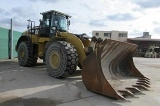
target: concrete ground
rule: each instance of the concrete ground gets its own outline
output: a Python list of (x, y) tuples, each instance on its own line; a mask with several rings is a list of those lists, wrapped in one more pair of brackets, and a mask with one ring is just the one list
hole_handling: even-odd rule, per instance
[(86, 89), (83, 83), (80, 75), (82, 71), (76, 71), (76, 73), (68, 78), (64, 79), (58, 79), (50, 77), (47, 72), (44, 64), (40, 62), (38, 63), (36, 67), (23, 67), (19, 66), (16, 59), (10, 60), (6, 60), (0, 61), (0, 106), (160, 106), (160, 59), (156, 58), (134, 58), (134, 61), (137, 68), (147, 77), (151, 79), (151, 86), (150, 91), (143, 91), (144, 95), (135, 95), (139, 98), (126, 98), (130, 101), (124, 101), (116, 100), (100, 95), (94, 93), (87, 90)]

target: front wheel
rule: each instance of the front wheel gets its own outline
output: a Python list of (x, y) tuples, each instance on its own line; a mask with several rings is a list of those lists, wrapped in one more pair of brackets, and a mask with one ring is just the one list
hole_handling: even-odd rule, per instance
[(74, 46), (67, 42), (63, 41), (56, 41), (58, 42), (54, 42), (49, 45), (46, 51), (45, 56), (45, 62), (47, 69), (48, 73), (52, 76), (58, 78), (63, 78), (68, 76), (68, 75), (73, 73), (76, 69), (76, 68), (78, 61), (78, 55), (76, 49), (75, 50)]

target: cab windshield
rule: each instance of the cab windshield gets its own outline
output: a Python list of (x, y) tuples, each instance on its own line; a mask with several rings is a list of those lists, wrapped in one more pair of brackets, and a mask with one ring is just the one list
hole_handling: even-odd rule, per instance
[(51, 25), (52, 27), (56, 27), (57, 29), (58, 30), (63, 31), (67, 31), (68, 28), (66, 16), (61, 15), (57, 14), (56, 15), (54, 14), (53, 13)]

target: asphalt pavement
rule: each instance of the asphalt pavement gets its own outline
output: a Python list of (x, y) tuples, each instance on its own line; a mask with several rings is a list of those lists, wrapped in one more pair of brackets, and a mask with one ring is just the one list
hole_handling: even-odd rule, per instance
[(147, 77), (151, 79), (151, 88), (149, 88), (149, 91), (143, 91), (142, 90), (143, 94), (136, 95), (136, 97), (130, 97), (126, 99), (129, 101), (125, 101), (117, 100), (88, 91), (85, 87), (82, 81), (81, 72), (79, 69), (71, 76), (65, 79), (57, 79), (52, 77), (48, 75), (45, 65), (44, 65), (40, 59), (35, 67), (22, 67), (18, 65), (17, 59), (7, 60), (1, 60), (0, 63), (0, 106), (160, 106), (160, 70), (160, 59), (158, 58), (134, 58), (134, 61), (137, 68)]

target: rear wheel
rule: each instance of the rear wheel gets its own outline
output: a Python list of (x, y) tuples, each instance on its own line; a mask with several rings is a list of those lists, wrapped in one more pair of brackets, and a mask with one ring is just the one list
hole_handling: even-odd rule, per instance
[(76, 68), (78, 61), (78, 55), (76, 50), (70, 43), (63, 41), (57, 41), (59, 42), (54, 42), (49, 45), (46, 51), (45, 56), (45, 62), (47, 69), (48, 73), (52, 76), (58, 78), (63, 78), (68, 76), (68, 75), (73, 73), (76, 69)]
[(21, 42), (18, 47), (18, 59), (19, 65), (26, 67), (33, 66), (37, 63), (37, 57), (33, 55), (31, 51), (32, 51), (31, 48), (32, 50), (31, 46), (33, 46), (28, 42)]

